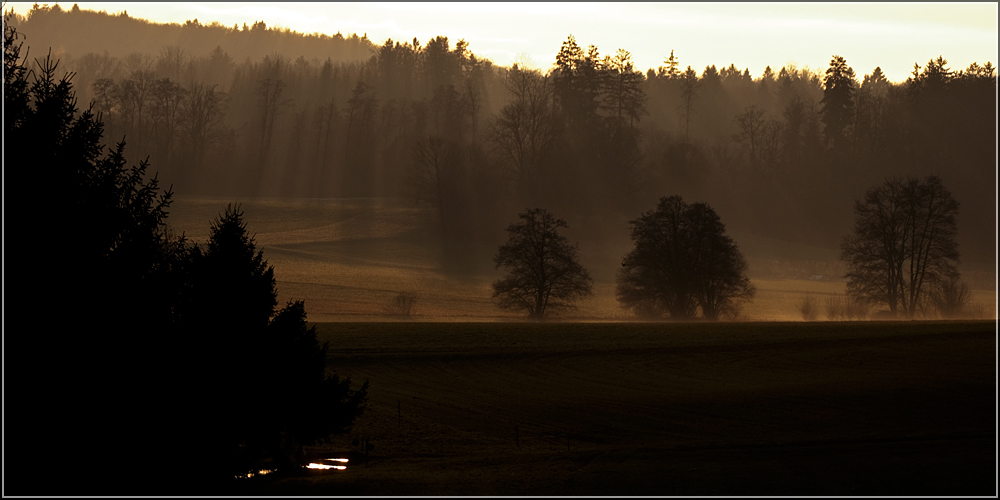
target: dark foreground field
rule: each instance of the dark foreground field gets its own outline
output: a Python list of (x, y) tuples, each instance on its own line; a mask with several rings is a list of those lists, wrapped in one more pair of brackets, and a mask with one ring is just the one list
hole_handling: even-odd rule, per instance
[[(996, 322), (880, 323), (613, 324), (383, 323), (317, 325), (322, 338), (331, 342), (330, 365), (357, 382), (370, 380), (370, 407), (351, 433), (309, 450), (315, 457), (350, 457), (346, 471), (271, 475), (240, 481), (238, 493), (289, 495), (996, 495)], [(367, 460), (352, 440), (366, 438), (374, 445)]]

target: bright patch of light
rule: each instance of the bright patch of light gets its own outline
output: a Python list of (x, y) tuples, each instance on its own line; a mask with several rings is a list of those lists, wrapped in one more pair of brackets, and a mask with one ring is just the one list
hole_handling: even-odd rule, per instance
[(343, 458), (328, 458), (324, 460), (339, 462), (344, 463), (350, 462), (349, 461), (349, 459)]
[(346, 469), (346, 466), (329, 465), (316, 463), (310, 463), (305, 467), (311, 469), (335, 469), (342, 470)]
[[(847, 2), (829, 3), (799, 2), (294, 2), (83, 2), (79, 8), (116, 13), (125, 10), (134, 17), (181, 24), (197, 17), (203, 25), (218, 21), (225, 26), (251, 24), (262, 19), (270, 27), (283, 26), (302, 33), (363, 34), (379, 46), (388, 38), (405, 42), (417, 38), (424, 43), (435, 35), (447, 36), (452, 45), (464, 37), (473, 53), (490, 58), (498, 65), (511, 65), (519, 54), (528, 54), (542, 70), (550, 68), (562, 43), (572, 33), (583, 48), (594, 43), (604, 56), (622, 48), (630, 51), (637, 69), (657, 69), (674, 49), (682, 68), (691, 65), (699, 74), (708, 64), (724, 68), (730, 64), (759, 76), (767, 65), (775, 71), (788, 62), (799, 61), (798, 67), (826, 68), (833, 54), (844, 56), (860, 78), (878, 66), (891, 81), (905, 81), (916, 64), (943, 54), (954, 71), (973, 63), (997, 62), (997, 3), (980, 2)], [(4, 7), (25, 15), (33, 2), (6, 2)]]
[(257, 475), (265, 475), (276, 471), (276, 469), (261, 469), (255, 472), (251, 471), (246, 474), (239, 475), (233, 476), (237, 479), (246, 479), (251, 478)]

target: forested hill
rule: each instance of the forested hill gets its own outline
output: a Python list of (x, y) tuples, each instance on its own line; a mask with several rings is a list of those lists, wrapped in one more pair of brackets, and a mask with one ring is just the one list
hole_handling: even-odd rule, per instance
[(846, 58), (832, 53), (828, 68), (737, 68), (718, 53), (720, 64), (694, 69), (686, 63), (686, 43), (664, 35), (664, 64), (656, 69), (637, 68), (629, 51), (643, 47), (598, 47), (568, 34), (552, 61), (538, 61), (538, 67), (501, 67), (473, 53), (480, 48), (442, 34), (428, 40), (380, 41), (375, 45), (366, 39), (313, 36), (269, 29), (261, 21), (250, 27), (156, 25), (137, 19), (53, 8), (35, 8), (17, 27), (35, 59), (52, 47), (62, 70), (74, 72), (73, 85), (82, 108), (91, 103), (103, 119), (106, 146), (126, 138), (128, 158), (148, 158), (160, 181), (182, 195), (325, 197), (402, 197), (433, 207), (443, 240), (473, 238), (488, 241), (525, 207), (546, 208), (594, 240), (627, 243), (627, 223), (669, 195), (710, 203), (731, 230), (835, 250), (852, 226), (854, 201), (888, 178), (938, 176), (959, 203), (958, 238), (963, 263), (994, 272), (996, 243), (996, 71), (991, 61), (951, 68), (945, 54), (928, 53), (905, 82), (889, 82), (879, 67), (854, 69)]
[(196, 18), (183, 24), (161, 24), (127, 16), (127, 10), (120, 13), (99, 12), (79, 9), (75, 3), (71, 9), (64, 9), (57, 4), (51, 7), (37, 5), (25, 16), (11, 16), (12, 25), (21, 33), (28, 35), (27, 44), (37, 49), (30, 56), (38, 58), (43, 47), (51, 47), (54, 55), (108, 54), (120, 58), (132, 53), (159, 54), (164, 47), (175, 47), (190, 55), (203, 56), (218, 47), (238, 62), (248, 58), (257, 59), (264, 54), (278, 54), (294, 60), (299, 57), (323, 60), (330, 58), (334, 62), (348, 62), (368, 59), (376, 46), (364, 36), (352, 35), (306, 35), (286, 29), (268, 28), (263, 20), (249, 26), (223, 26), (216, 22), (201, 25)]

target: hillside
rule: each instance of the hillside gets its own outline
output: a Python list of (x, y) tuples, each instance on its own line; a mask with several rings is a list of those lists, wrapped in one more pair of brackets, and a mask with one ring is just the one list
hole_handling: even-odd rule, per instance
[(43, 48), (51, 47), (55, 57), (79, 57), (87, 53), (104, 54), (120, 58), (132, 53), (159, 54), (166, 46), (177, 47), (186, 53), (201, 56), (218, 46), (238, 62), (248, 58), (256, 60), (265, 54), (280, 54), (292, 60), (302, 57), (306, 59), (323, 61), (329, 58), (334, 62), (348, 62), (368, 60), (376, 46), (369, 40), (356, 34), (331, 36), (302, 34), (295, 32), (270, 28), (262, 21), (251, 26), (229, 27), (214, 23), (201, 25), (196, 18), (183, 24), (162, 24), (128, 16), (126, 11), (119, 13), (98, 12), (80, 9), (75, 5), (67, 11), (58, 5), (33, 8), (25, 17), (13, 16), (12, 23), (18, 31), (28, 36), (26, 43), (36, 48), (33, 53), (36, 57), (42, 55)]

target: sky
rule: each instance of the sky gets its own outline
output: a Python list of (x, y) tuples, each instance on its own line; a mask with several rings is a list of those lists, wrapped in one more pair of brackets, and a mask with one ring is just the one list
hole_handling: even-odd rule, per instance
[[(264, 20), (269, 27), (286, 27), (302, 33), (365, 34), (374, 42), (418, 40), (422, 43), (435, 36), (447, 36), (452, 44), (465, 38), (472, 52), (505, 66), (517, 61), (527, 62), (543, 70), (550, 68), (563, 41), (572, 33), (580, 46), (596, 45), (602, 54), (614, 54), (619, 48), (628, 50), (640, 71), (661, 66), (672, 50), (683, 68), (689, 65), (700, 73), (709, 64), (727, 68), (731, 63), (758, 78), (767, 65), (775, 71), (791, 62), (799, 68), (826, 69), (833, 55), (842, 55), (860, 78), (879, 66), (891, 81), (904, 81), (918, 64), (943, 55), (953, 70), (963, 69), (973, 62), (998, 64), (997, 2), (886, 3), (744, 3), (506, 2), (502, 3), (436, 2), (270, 2), (264, 3), (218, 2), (79, 2), (79, 8), (114, 13), (126, 10), (130, 16), (168, 24), (196, 19), (204, 25), (216, 21), (228, 26)], [(6, 7), (24, 15), (31, 7), (31, 2), (8, 2)]]

